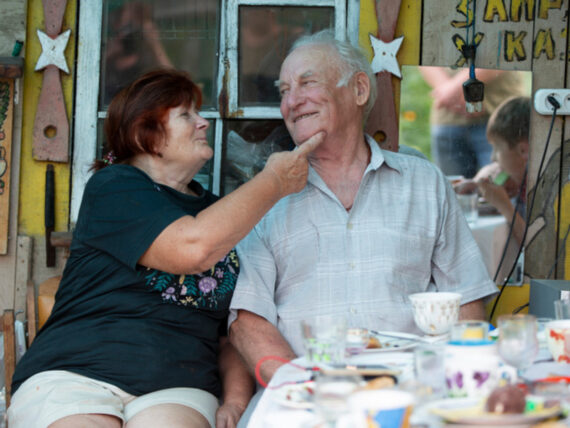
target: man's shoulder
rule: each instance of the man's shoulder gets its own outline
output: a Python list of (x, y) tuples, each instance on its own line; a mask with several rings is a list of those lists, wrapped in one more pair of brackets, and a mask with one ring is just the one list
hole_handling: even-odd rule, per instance
[(412, 170), (416, 173), (422, 172), (439, 175), (441, 172), (438, 167), (426, 158), (414, 155), (386, 150), (382, 150), (385, 161), (387, 165), (400, 171), (401, 172), (406, 172)]

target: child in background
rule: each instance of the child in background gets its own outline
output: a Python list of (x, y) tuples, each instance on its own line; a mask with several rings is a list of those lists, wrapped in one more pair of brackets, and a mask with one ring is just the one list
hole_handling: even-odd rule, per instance
[[(493, 158), (496, 162), (481, 169), (473, 179), (458, 183), (455, 187), (456, 193), (469, 193), (476, 186), (479, 192), (489, 204), (496, 208), (499, 213), (510, 223), (513, 218), (515, 206), (510, 198), (520, 195), (518, 189), (523, 186), (529, 155), (530, 97), (517, 96), (509, 98), (499, 105), (490, 118), (487, 125), (487, 139), (493, 147)], [(514, 218), (513, 237), (520, 243), (524, 234), (526, 213), (526, 193), (523, 188), (521, 194), (517, 212)]]

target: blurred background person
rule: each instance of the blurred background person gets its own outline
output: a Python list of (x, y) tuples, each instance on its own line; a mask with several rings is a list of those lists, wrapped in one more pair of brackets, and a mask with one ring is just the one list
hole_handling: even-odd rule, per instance
[(463, 83), (469, 79), (469, 68), (464, 68), (455, 70), (444, 67), (420, 67), (421, 73), (425, 80), (433, 89), (431, 93), (433, 100), (430, 117), (431, 133), (431, 151), (433, 160), (442, 170), (447, 175), (460, 175), (466, 178), (472, 178), (484, 166), (491, 162), (492, 148), (486, 137), (486, 127), (489, 117), (498, 105), (510, 96), (524, 94), (523, 76), (518, 72), (481, 69), (476, 69), (476, 78), (485, 83), (483, 106), (482, 111), (474, 113), (467, 113), (463, 90)]
[(510, 223), (514, 217), (513, 236), (520, 245), (526, 224), (526, 174), (529, 156), (530, 97), (510, 97), (498, 106), (489, 119), (486, 132), (487, 137), (493, 148), (493, 157), (496, 161), (480, 170), (472, 180), (467, 180), (457, 183), (454, 187), (457, 193), (468, 193), (476, 187), (485, 200), (499, 212)]

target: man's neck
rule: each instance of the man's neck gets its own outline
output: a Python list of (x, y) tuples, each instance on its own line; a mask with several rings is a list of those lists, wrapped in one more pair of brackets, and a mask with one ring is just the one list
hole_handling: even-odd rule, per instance
[(311, 159), (311, 165), (348, 211), (351, 208), (359, 188), (365, 170), (370, 162), (371, 154), (370, 149), (366, 141), (363, 132), (358, 137), (349, 141), (337, 141), (333, 144), (328, 145), (321, 150), (316, 151)]

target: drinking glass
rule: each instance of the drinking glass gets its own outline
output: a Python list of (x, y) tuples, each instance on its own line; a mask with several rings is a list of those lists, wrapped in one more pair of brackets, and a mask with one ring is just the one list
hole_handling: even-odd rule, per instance
[(467, 221), (471, 225), (476, 224), (478, 219), (478, 192), (467, 194), (458, 194), (456, 195), (463, 213)]
[(417, 346), (414, 350), (414, 373), (419, 388), (421, 392), (425, 392), (425, 398), (439, 398), (443, 396), (445, 392), (446, 383), (445, 374), (445, 346), (441, 343), (434, 343), (430, 344), (424, 344)]
[(570, 319), (570, 300), (566, 299), (562, 299), (560, 300), (555, 300), (554, 303), (555, 316), (557, 320), (564, 319)]
[(358, 373), (347, 370), (337, 370), (339, 371), (320, 372), (316, 378), (314, 399), (315, 409), (318, 416), (322, 418), (326, 427), (335, 427), (339, 418), (350, 411), (348, 400), (349, 396), (363, 383), (363, 379)]
[(347, 328), (346, 327), (346, 321), (342, 316), (318, 316), (307, 319), (301, 321), (301, 325), (302, 333), (307, 360), (315, 364), (336, 364), (343, 363), (345, 359), (345, 349)]
[(499, 354), (506, 363), (516, 368), (519, 381), (522, 377), (522, 374), (525, 369), (532, 364), (538, 352), (539, 346), (537, 335), (537, 324), (536, 317), (532, 315), (521, 314), (517, 315), (503, 315), (498, 318), (498, 326), (499, 330), (498, 347)]

